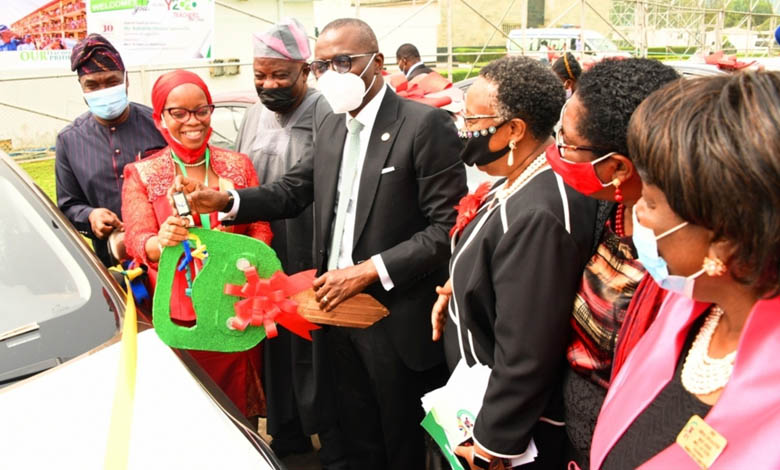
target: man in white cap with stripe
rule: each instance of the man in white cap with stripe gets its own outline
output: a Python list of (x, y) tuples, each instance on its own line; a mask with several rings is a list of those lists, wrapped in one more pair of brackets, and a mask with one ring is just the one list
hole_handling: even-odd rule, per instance
[[(313, 140), (316, 127), (331, 110), (327, 102), (318, 91), (308, 87), (309, 66), (306, 61), (310, 56), (309, 38), (300, 22), (290, 17), (253, 37), (254, 57), (254, 81), (260, 102), (249, 108), (239, 131), (236, 150), (249, 156), (255, 167), (261, 185), (274, 182), (313, 148)], [(321, 445), (319, 456), (324, 469), (346, 469), (333, 399), (329, 394), (333, 391), (329, 377), (321, 372), (327, 370), (321, 332), (314, 332), (314, 342), (309, 342), (280, 328), (278, 337), (266, 342), (264, 348), (264, 384), (267, 400), (267, 427), (273, 438), (271, 446), (279, 457), (312, 450), (310, 435), (318, 433)], [(311, 206), (296, 218), (280, 220), (271, 223), (274, 238), (272, 244), (286, 273), (291, 274), (313, 267), (313, 217)]]

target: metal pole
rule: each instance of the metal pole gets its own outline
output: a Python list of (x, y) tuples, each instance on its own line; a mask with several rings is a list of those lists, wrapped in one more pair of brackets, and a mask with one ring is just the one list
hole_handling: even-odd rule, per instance
[(453, 0), (448, 0), (447, 5), (448, 9), (447, 30), (447, 43), (448, 65), (447, 67), (448, 71), (448, 78), (452, 83), (453, 79), (453, 53), (452, 49), (453, 41), (452, 31), (453, 31), (452, 25), (453, 17)]
[(415, 16), (421, 12), (427, 7), (432, 4), (436, 0), (429, 0), (418, 9), (413, 12), (392, 28), (381, 37), (379, 39), (380, 41), (390, 36), (394, 32)]
[(585, 4), (585, 0), (581, 0), (580, 3), (580, 46), (579, 61), (582, 62), (584, 57), (585, 47), (584, 35), (585, 21), (586, 23), (585, 14), (585, 10), (586, 6)]
[(598, 12), (598, 10), (586, 0), (585, 1), (586, 6), (591, 9), (594, 14), (606, 24), (625, 41), (635, 46), (632, 41), (613, 25), (611, 22)]
[(644, 59), (648, 57), (648, 37), (647, 39), (648, 17), (647, 4), (643, 1), (641, 4), (641, 45), (641, 55)]
[(717, 14), (717, 23), (715, 34), (715, 41), (716, 43), (711, 52), (722, 50), (723, 46), (723, 30), (725, 22), (725, 10), (724, 12), (725, 5), (721, 3), (721, 7)]
[(521, 6), (521, 17), (522, 39), (522, 46), (521, 51), (524, 56), (525, 54), (525, 49), (528, 45), (527, 36), (527, 30), (528, 26), (527, 22), (528, 18), (528, 4), (527, 0), (525, 0)]
[[(469, 70), (464, 80), (469, 78), (476, 64), (479, 60), (482, 54), (484, 53), (487, 46), (492, 40), (495, 36), (496, 30), (493, 30), (488, 40), (484, 43), (480, 52), (475, 59), (471, 65)], [(507, 7), (498, 23), (502, 23), (509, 12), (514, 5), (516, 0), (512, 0)]]
[(576, 7), (579, 1), (575, 0), (567, 7), (556, 17), (548, 23), (545, 27), (550, 28), (554, 26), (563, 18), (575, 7)]
[(519, 49), (524, 50), (524, 48), (522, 47), (507, 34), (503, 32), (503, 30), (488, 19), (486, 17), (473, 7), (465, 0), (460, 0), (465, 6), (480, 18), (491, 26), (500, 34), (509, 40), (513, 44), (519, 48)]
[(745, 55), (749, 55), (751, 50), (750, 45), (750, 40), (752, 33), (752, 21), (753, 1), (749, 0), (748, 4), (749, 10), (747, 18), (747, 30), (745, 46)]

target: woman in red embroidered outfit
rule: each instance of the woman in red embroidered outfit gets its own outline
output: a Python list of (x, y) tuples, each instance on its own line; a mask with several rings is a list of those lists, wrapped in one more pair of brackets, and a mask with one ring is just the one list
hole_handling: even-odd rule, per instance
[[(207, 145), (211, 133), (210, 120), (213, 106), (208, 87), (195, 73), (179, 70), (162, 75), (153, 86), (152, 96), (155, 124), (169, 145), (149, 158), (125, 167), (122, 200), (122, 211), (125, 222), (127, 251), (137, 261), (148, 266), (152, 285), (156, 283), (158, 262), (162, 247), (176, 245), (187, 238), (189, 220), (174, 214), (167, 195), (176, 175), (180, 174), (201, 180), (204, 184), (223, 189), (251, 187), (259, 183), (251, 161), (245, 155)], [(264, 402), (260, 378), (261, 356), (259, 346), (248, 351), (237, 353), (222, 353), (192, 350), (191, 354), (242, 411), (249, 417), (264, 414)], [(214, 213), (209, 216), (193, 214), (194, 225), (247, 235), (270, 244), (272, 236), (268, 222), (226, 227), (220, 225)], [(176, 272), (174, 279), (170, 313), (175, 322), (184, 324), (193, 323), (196, 319), (191, 300), (185, 295), (186, 279), (183, 272)]]

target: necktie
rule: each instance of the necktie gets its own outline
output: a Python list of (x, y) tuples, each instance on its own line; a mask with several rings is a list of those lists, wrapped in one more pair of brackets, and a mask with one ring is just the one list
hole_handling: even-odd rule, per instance
[(342, 164), (341, 178), (335, 219), (329, 254), (328, 265), (328, 270), (336, 269), (343, 237), (347, 211), (357, 170), (357, 164), (360, 152), (360, 133), (364, 125), (357, 120), (353, 118), (347, 122), (348, 131), (347, 146), (347, 151)]

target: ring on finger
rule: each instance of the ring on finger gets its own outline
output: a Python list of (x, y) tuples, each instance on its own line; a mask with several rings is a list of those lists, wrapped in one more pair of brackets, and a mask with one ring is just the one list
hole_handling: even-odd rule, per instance
[(328, 303), (328, 299), (327, 295), (326, 295), (322, 297), (322, 301), (327, 304)]

